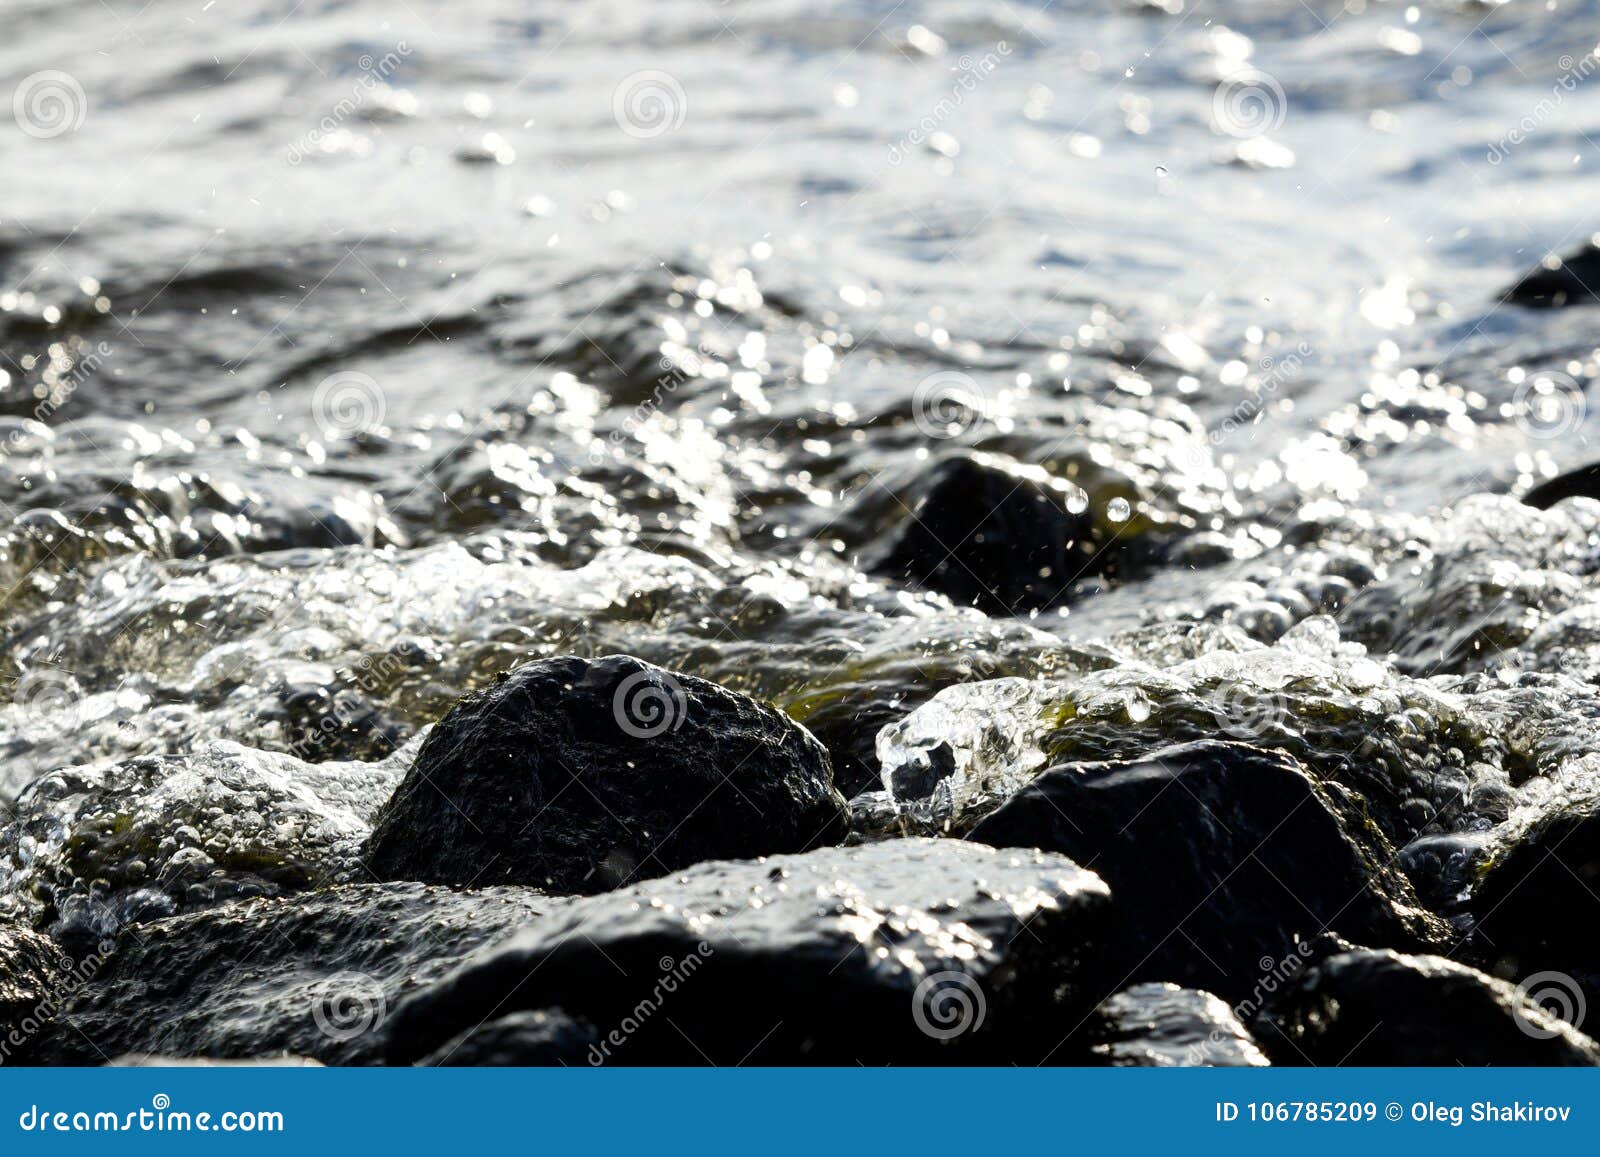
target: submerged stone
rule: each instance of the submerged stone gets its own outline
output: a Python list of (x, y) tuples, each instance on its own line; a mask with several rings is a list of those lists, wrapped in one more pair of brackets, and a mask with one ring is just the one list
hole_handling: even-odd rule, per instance
[(407, 995), (443, 975), (477, 949), (561, 907), (566, 901), (517, 888), (464, 893), (416, 884), (346, 886), (286, 899), (255, 900), (125, 930), (96, 981), (73, 994), (27, 1059), (32, 1063), (89, 1064), (127, 1053), (229, 1059), (299, 1056), (334, 1064), (374, 1063), (385, 1050), (393, 1010)]
[(838, 841), (849, 818), (843, 797), (833, 788), (829, 756), (811, 734), (775, 709), (697, 677), (669, 672), (625, 655), (592, 660), (566, 657), (531, 662), (455, 706), (425, 739), (412, 769), (376, 820), (366, 857), (376, 877), (457, 884), (523, 883), (561, 892), (594, 893), (712, 859), (797, 851)]
[(1600, 1045), (1569, 1023), (1553, 1016), (1512, 985), (1441, 957), (1362, 949), (1334, 953), (1304, 971), (1282, 990), (1255, 1023), (1257, 1037), (1277, 1064), (1373, 1066), (1600, 1065)]
[(1263, 972), (1296, 951), (1301, 939), (1331, 928), (1370, 944), (1414, 947), (1441, 942), (1445, 928), (1422, 910), (1407, 879), (1393, 867), (1395, 851), (1364, 815), (1363, 803), (1337, 787), (1318, 784), (1290, 757), (1241, 743), (1204, 741), (1161, 750), (1135, 761), (1069, 764), (1046, 772), (977, 825), (968, 838), (994, 846), (1039, 848), (1064, 854), (1092, 868), (1110, 884), (1122, 943), (1122, 961), (1134, 979), (1175, 981), (1237, 998), (1249, 993)]
[(0, 832), (0, 912), (44, 928), (77, 954), (129, 923), (155, 919), (252, 896), (286, 894), (344, 881), (353, 872), (373, 814), (401, 777), (409, 748), (382, 762), (304, 762), (291, 756), (218, 742), (187, 755), (158, 756), (60, 770), (40, 778), (19, 797), (12, 820)]
[(409, 1064), (488, 1017), (554, 1006), (595, 1026), (600, 1041), (589, 1063), (885, 1063), (984, 1058), (1036, 1063), (1053, 1054), (1102, 993), (1098, 945), (1109, 901), (1100, 879), (1063, 857), (1034, 852), (1002, 852), (956, 841), (914, 839), (750, 861), (703, 864), (680, 874), (579, 901), (470, 962), (403, 1005), (395, 1014), (390, 1061)]

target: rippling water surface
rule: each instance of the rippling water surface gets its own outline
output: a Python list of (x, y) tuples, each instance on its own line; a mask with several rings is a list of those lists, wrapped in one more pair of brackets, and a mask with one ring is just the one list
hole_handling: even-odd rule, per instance
[[(1600, 231), (1599, 5), (1442, 3), (714, 3), (37, 3), (5, 0), (0, 72), (17, 117), (0, 125), (0, 493), (4, 650), (0, 799), (53, 769), (75, 768), (28, 792), (5, 837), (0, 906), (71, 923), (71, 897), (95, 890), (163, 909), (340, 875), (414, 736), (464, 691), (540, 654), (628, 652), (775, 700), (825, 740), (847, 796), (950, 749), (955, 774), (883, 804), (903, 823), (951, 826), (1052, 757), (1101, 758), (1218, 731), (1278, 745), (1378, 801), (1378, 824), (1428, 870), (1426, 891), (1447, 910), (1478, 847), (1530, 803), (1589, 791), (1600, 764), (1600, 504), (1531, 511), (1514, 494), (1592, 456), (1588, 389), (1600, 366), (1593, 309), (1531, 310), (1498, 301), (1520, 272)], [(904, 521), (920, 478), (943, 458), (972, 450), (1064, 478), (1123, 562), (1035, 612), (992, 614), (864, 567)], [(127, 758), (200, 751), (181, 777)]]

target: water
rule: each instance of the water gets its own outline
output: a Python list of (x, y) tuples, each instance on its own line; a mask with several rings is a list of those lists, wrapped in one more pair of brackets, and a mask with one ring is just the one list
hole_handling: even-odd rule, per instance
[[(883, 789), (883, 767), (947, 740), (962, 773), (905, 813), (938, 825), (1052, 755), (1095, 759), (1218, 730), (1287, 746), (1327, 775), (1378, 794), (1396, 841), (1482, 834), (1554, 796), (1588, 791), (1593, 772), (1600, 508), (1578, 503), (1539, 515), (1503, 496), (1593, 456), (1594, 310), (1526, 311), (1495, 300), (1520, 272), (1597, 230), (1596, 4), (928, 3), (337, 4), (5, 3), (0, 78), (22, 111), (0, 127), (0, 410), (5, 656), (0, 799), (57, 767), (79, 778), (30, 793), (4, 839), (11, 901), (35, 916), (42, 862), (91, 829), (149, 829), (150, 849), (119, 841), (49, 869), (68, 893), (103, 875), (130, 896), (165, 838), (156, 775), (107, 770), (120, 758), (211, 751), (181, 774), (206, 780), (196, 844), (253, 891), (288, 886), (259, 856), (335, 869), (391, 779), (373, 772), (365, 799), (219, 741), (320, 764), (384, 759), (467, 690), (533, 655), (626, 651), (774, 699), (829, 742), (846, 792)], [(1085, 582), (1064, 608), (999, 618), (860, 572), (854, 564), (904, 517), (892, 496), (936, 457), (962, 447), (1009, 455), (1075, 481), (1078, 502), (1111, 534), (1180, 536), (1168, 562), (1144, 577)], [(276, 785), (264, 793), (228, 778), (241, 761)], [(958, 690), (908, 720), (941, 686), (1025, 680)]]

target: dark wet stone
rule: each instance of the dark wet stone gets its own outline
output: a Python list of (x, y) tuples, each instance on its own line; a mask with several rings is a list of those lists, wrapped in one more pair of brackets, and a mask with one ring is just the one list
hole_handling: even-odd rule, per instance
[(567, 656), (530, 663), (457, 704), (425, 739), (412, 770), (378, 815), (367, 851), (368, 866), (377, 877), (458, 884), (524, 883), (560, 892), (595, 893), (713, 859), (799, 851), (842, 839), (848, 815), (844, 799), (833, 787), (829, 756), (810, 733), (776, 710), (693, 676), (671, 673), (629, 656), (590, 660)]
[(308, 1058), (284, 1055), (264, 1058), (239, 1060), (202, 1057), (178, 1057), (138, 1053), (130, 1053), (114, 1058), (107, 1063), (107, 1067), (156, 1068), (298, 1068), (323, 1067), (321, 1062)]
[(1600, 970), (1600, 940), (1595, 930), (1600, 920), (1600, 797), (1578, 802), (1562, 802), (1545, 811), (1505, 846), (1493, 850), (1472, 894), (1471, 908), (1477, 919), (1477, 930), (1487, 949), (1516, 973), (1581, 964)]
[(1514, 986), (1442, 957), (1405, 955), (1391, 951), (1361, 949), (1333, 954), (1303, 971), (1280, 991), (1254, 1025), (1257, 1038), (1276, 1064), (1376, 1066), (1600, 1065), (1600, 1044), (1529, 1000)]
[(408, 994), (445, 974), (476, 949), (570, 902), (521, 889), (492, 889), (466, 894), (418, 884), (346, 886), (284, 899), (254, 900), (128, 929), (119, 937), (114, 954), (94, 982), (69, 998), (32, 1058), (38, 1063), (97, 1064), (126, 1053), (229, 1059), (298, 1056), (337, 1064), (370, 1063), (383, 1055), (393, 1008)]
[(422, 1065), (455, 1067), (588, 1065), (592, 1054), (597, 1054), (599, 1042), (594, 1026), (569, 1018), (560, 1009), (519, 1011), (468, 1029), (418, 1063)]
[(1554, 308), (1591, 303), (1600, 299), (1600, 248), (1591, 241), (1581, 248), (1558, 259), (1552, 257), (1530, 272), (1502, 294), (1502, 300), (1531, 308)]
[(19, 927), (0, 927), (0, 1066), (26, 1044), (26, 1040), (39, 1030), (54, 1012), (56, 1003), (62, 999), (75, 981), (72, 963), (58, 946), (44, 936)]
[(1260, 975), (1293, 952), (1300, 939), (1330, 928), (1369, 943), (1414, 947), (1439, 941), (1444, 926), (1422, 911), (1408, 881), (1392, 867), (1394, 851), (1352, 798), (1335, 785), (1320, 786), (1290, 757), (1236, 742), (1203, 741), (1167, 748), (1136, 761), (1068, 764), (1049, 770), (976, 826), (969, 839), (1002, 847), (1036, 847), (1065, 854), (1101, 874), (1112, 888), (1130, 979), (1171, 980), (1236, 998), (1247, 995)]
[(1399, 864), (1423, 901), (1433, 910), (1454, 917), (1463, 906), (1470, 881), (1484, 856), (1491, 837), (1486, 831), (1418, 837), (1400, 850)]
[(1232, 1009), (1214, 994), (1165, 983), (1136, 985), (1110, 996), (1096, 1011), (1092, 1054), (1110, 1064), (1121, 1067), (1260, 1067), (1270, 1063)]
[(1524, 504), (1539, 509), (1548, 509), (1564, 499), (1575, 497), (1600, 498), (1600, 463), (1594, 463), (1564, 473), (1537, 485), (1522, 496), (1521, 500)]
[(1042, 472), (990, 454), (950, 458), (934, 466), (900, 501), (909, 509), (885, 554), (868, 563), (874, 573), (943, 593), (957, 604), (972, 605), (990, 613), (1004, 614), (1050, 607), (1063, 599), (1076, 579), (1105, 570), (1092, 518), (1069, 507), (1086, 498), (1076, 486)]
[(396, 1010), (390, 1061), (408, 1064), (489, 1016), (556, 1006), (596, 1027), (600, 1041), (589, 1063), (873, 1063), (988, 1059), (1032, 1063), (1068, 1055), (1058, 1047), (1103, 991), (1097, 941), (1108, 910), (1108, 892), (1101, 880), (1062, 857), (1035, 852), (1002, 852), (956, 841), (918, 838), (751, 861), (703, 864), (679, 875), (580, 900), (464, 966)]

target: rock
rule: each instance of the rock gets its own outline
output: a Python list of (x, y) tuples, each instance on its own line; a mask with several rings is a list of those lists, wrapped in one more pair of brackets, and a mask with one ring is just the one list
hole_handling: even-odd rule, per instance
[(60, 948), (47, 938), (26, 929), (15, 927), (0, 927), (0, 1066), (4, 1066), (53, 1015), (59, 1003), (83, 979)]
[(323, 1067), (321, 1062), (308, 1058), (284, 1055), (257, 1059), (231, 1060), (203, 1057), (177, 1057), (137, 1053), (131, 1053), (115, 1057), (107, 1063), (107, 1067), (158, 1068), (246, 1068), (257, 1067), (308, 1068)]
[(1332, 928), (1368, 943), (1409, 947), (1438, 942), (1445, 932), (1441, 923), (1421, 910), (1409, 882), (1392, 865), (1395, 853), (1381, 833), (1363, 817), (1359, 802), (1334, 785), (1320, 786), (1290, 757), (1236, 742), (1202, 741), (1164, 749), (1135, 761), (1068, 764), (1047, 771), (975, 827), (969, 839), (999, 847), (1034, 847), (1065, 854), (1101, 874), (1112, 888), (1129, 978), (1174, 981), (1237, 999), (1248, 994), (1260, 975), (1292, 952), (1299, 939)]
[(409, 748), (380, 763), (341, 762), (305, 763), (291, 756), (220, 741), (188, 755), (157, 756), (58, 770), (37, 780), (19, 797), (12, 819), (0, 833), (0, 914), (45, 928), (72, 953), (81, 955), (128, 923), (160, 918), (251, 896), (288, 894), (347, 880), (354, 871), (374, 813), (400, 780), (412, 753)]
[(1501, 295), (1501, 300), (1531, 308), (1557, 308), (1600, 301), (1600, 247), (1592, 240), (1579, 249), (1560, 258), (1550, 256)]
[(1565, 800), (1551, 806), (1491, 851), (1473, 892), (1470, 906), (1477, 919), (1477, 936), (1510, 971), (1518, 975), (1554, 965), (1565, 967), (1580, 964), (1600, 971), (1600, 940), (1594, 931), (1600, 918), (1600, 795), (1581, 800)]
[(881, 1063), (982, 1058), (1036, 1063), (1051, 1055), (1104, 992), (1096, 943), (1108, 910), (1108, 890), (1098, 878), (1062, 857), (1035, 852), (1003, 852), (950, 840), (916, 838), (749, 861), (702, 864), (681, 874), (580, 901), (473, 960), (397, 1009), (389, 1060), (408, 1064), (489, 1016), (554, 1006), (597, 1027), (600, 1040), (590, 1063)]
[(1277, 1064), (1375, 1066), (1600, 1065), (1600, 1045), (1566, 1022), (1551, 1015), (1511, 985), (1441, 957), (1405, 955), (1393, 951), (1363, 949), (1334, 953), (1300, 973), (1267, 1007), (1254, 1026), (1258, 1040)]
[(845, 801), (833, 787), (828, 755), (810, 733), (774, 709), (693, 676), (671, 673), (629, 656), (594, 659), (563, 657), (532, 662), (456, 705), (425, 739), (413, 768), (378, 817), (367, 852), (368, 867), (379, 878), (459, 884), (524, 883), (559, 892), (595, 893), (711, 859), (799, 851), (840, 840), (848, 823)]
[(1109, 997), (1096, 1011), (1098, 1042), (1091, 1052), (1115, 1067), (1170, 1067), (1174, 1066), (1259, 1067), (1270, 1063), (1232, 1009), (1214, 994), (1163, 983), (1136, 985)]
[(1564, 499), (1575, 497), (1600, 498), (1600, 463), (1593, 463), (1564, 473), (1538, 484), (1520, 497), (1523, 503), (1537, 509), (1548, 509)]
[(472, 1028), (459, 1035), (418, 1063), (427, 1066), (449, 1066), (453, 1067), (583, 1065), (591, 1063), (589, 1058), (598, 1054), (599, 1039), (593, 1026), (570, 1018), (558, 1009), (519, 1011)]
[(1104, 571), (1110, 556), (1102, 557), (1092, 518), (1086, 513), (1087, 495), (1079, 488), (1041, 470), (992, 455), (979, 454), (948, 459), (933, 467), (901, 501), (909, 511), (886, 552), (868, 564), (873, 573), (940, 591), (956, 603), (975, 606), (991, 614), (1009, 614), (1050, 607), (1062, 600), (1077, 577)]
[(391, 1011), (407, 994), (439, 978), (478, 948), (569, 903), (521, 889), (490, 889), (466, 894), (418, 884), (346, 886), (289, 898), (260, 899), (126, 929), (95, 984), (75, 992), (29, 1059), (37, 1063), (86, 1064), (130, 1053), (228, 1060), (305, 1056), (330, 1064), (372, 1063), (384, 1053)]

